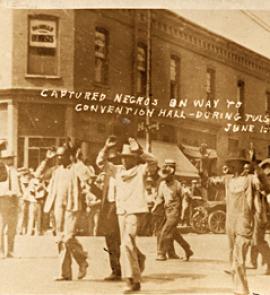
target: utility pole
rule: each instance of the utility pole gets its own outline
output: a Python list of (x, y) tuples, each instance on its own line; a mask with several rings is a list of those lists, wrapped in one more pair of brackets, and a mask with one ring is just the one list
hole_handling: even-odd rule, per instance
[(148, 9), (147, 12), (147, 56), (146, 71), (147, 69), (146, 76), (146, 98), (150, 98), (150, 102), (149, 103), (146, 107), (147, 112), (146, 113), (146, 117), (145, 121), (146, 125), (145, 129), (146, 135), (146, 150), (147, 152), (151, 152), (152, 148), (151, 147), (151, 143), (150, 124), (150, 119), (148, 115), (148, 111), (151, 105), (151, 93), (150, 94), (151, 88), (151, 18), (152, 18), (150, 9)]

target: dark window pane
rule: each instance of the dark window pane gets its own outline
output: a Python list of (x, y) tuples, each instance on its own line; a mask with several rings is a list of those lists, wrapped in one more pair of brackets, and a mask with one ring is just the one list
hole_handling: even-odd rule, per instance
[(95, 68), (94, 77), (96, 82), (103, 83), (103, 84), (107, 83), (108, 77), (108, 33), (105, 29), (101, 28), (96, 28), (95, 35)]
[(23, 167), (24, 165), (24, 147), (25, 141), (23, 137), (20, 137), (18, 140), (18, 156), (17, 154), (18, 158), (17, 163), (18, 167)]
[(31, 168), (36, 169), (39, 164), (40, 159), (39, 156), (39, 149), (29, 149), (28, 153), (29, 161), (29, 168)]

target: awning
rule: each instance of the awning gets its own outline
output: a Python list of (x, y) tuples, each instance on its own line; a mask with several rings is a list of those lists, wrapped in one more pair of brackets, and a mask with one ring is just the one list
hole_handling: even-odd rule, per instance
[[(196, 158), (201, 158), (201, 157), (200, 150), (199, 152), (200, 147), (191, 146), (189, 145), (181, 144), (181, 148), (184, 154), (191, 157)], [(215, 159), (217, 158), (217, 154), (216, 150), (208, 148), (207, 150), (209, 153), (209, 159)]]
[[(176, 175), (186, 177), (199, 177), (197, 168), (192, 164), (189, 160), (178, 147), (176, 144), (163, 142), (159, 141), (152, 141), (152, 152), (155, 156), (157, 159), (160, 166), (164, 163), (165, 159), (171, 159), (175, 160), (176, 164)], [(145, 149), (146, 143), (145, 139), (138, 139), (139, 142)]]

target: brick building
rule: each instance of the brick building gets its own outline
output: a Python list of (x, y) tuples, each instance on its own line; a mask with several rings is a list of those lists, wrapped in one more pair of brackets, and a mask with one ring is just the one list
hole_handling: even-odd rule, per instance
[[(84, 153), (92, 162), (107, 134), (115, 133), (136, 136), (138, 123), (143, 120), (135, 117), (122, 119), (115, 116), (102, 116), (92, 113), (75, 113), (74, 108), (74, 101), (66, 99), (46, 99), (40, 95), (42, 89), (51, 89), (103, 93), (112, 98), (117, 92), (137, 96), (146, 94), (148, 12), (144, 10), (14, 10), (0, 9), (0, 60), (2, 66), (0, 72), (0, 137), (8, 140), (8, 149), (16, 153), (18, 166), (36, 166), (45, 153), (47, 147), (60, 143), (67, 135), (84, 141)], [(151, 13), (151, 72), (151, 96), (159, 100), (159, 108), (167, 107), (171, 98), (186, 99), (192, 102), (194, 98), (214, 100), (219, 99), (217, 111), (226, 112), (226, 99), (230, 98), (243, 103), (241, 112), (259, 114), (265, 114), (270, 108), (270, 60), (237, 44), (188, 21), (169, 11), (154, 9)], [(159, 121), (159, 131), (153, 131), (152, 138), (178, 145), (183, 144), (186, 153), (195, 158), (198, 157), (198, 150), (201, 143), (207, 143), (215, 160), (217, 155), (219, 167), (225, 156), (236, 148), (246, 148), (251, 140), (255, 145), (259, 158), (263, 158), (269, 155), (269, 133), (224, 132), (225, 120), (209, 120), (190, 117), (184, 120), (175, 120), (167, 118), (153, 118), (152, 122)], [(188, 112), (194, 112), (190, 103), (187, 108)], [(138, 133), (143, 136), (143, 132)]]

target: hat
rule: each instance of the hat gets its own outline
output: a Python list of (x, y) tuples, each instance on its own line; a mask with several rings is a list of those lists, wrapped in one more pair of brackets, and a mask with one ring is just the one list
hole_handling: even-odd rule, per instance
[(66, 151), (66, 148), (62, 146), (61, 146), (57, 148), (56, 153), (57, 156), (62, 155), (64, 155)]
[(138, 151), (132, 151), (130, 145), (128, 144), (124, 144), (122, 150), (122, 152), (120, 154), (121, 157), (137, 157), (135, 158), (139, 157), (139, 155)]
[(167, 178), (168, 176), (173, 174), (174, 173), (174, 169), (173, 168), (169, 166), (167, 166), (163, 167), (162, 169), (160, 169), (158, 173), (161, 178)]
[(30, 169), (25, 167), (20, 167), (22, 168), (18, 168), (17, 171), (17, 172), (19, 176), (23, 176), (31, 174), (31, 173)]
[(164, 161), (164, 165), (169, 166), (175, 166), (176, 164), (175, 160), (171, 159), (165, 159)]
[(147, 176), (145, 180), (146, 183), (153, 183), (154, 181), (153, 177), (151, 176)]
[(266, 158), (268, 159), (264, 159), (259, 165), (264, 171), (264, 174), (269, 175), (270, 175), (270, 158)]
[(270, 166), (270, 158), (267, 158), (263, 160), (259, 165), (262, 169), (263, 168), (268, 165)]
[(15, 157), (15, 154), (12, 152), (6, 150), (2, 150), (4, 151), (1, 151), (0, 158), (8, 158)]
[(112, 160), (117, 158), (118, 156), (119, 158), (119, 153), (117, 151), (113, 150), (109, 150), (107, 157), (108, 160)]

